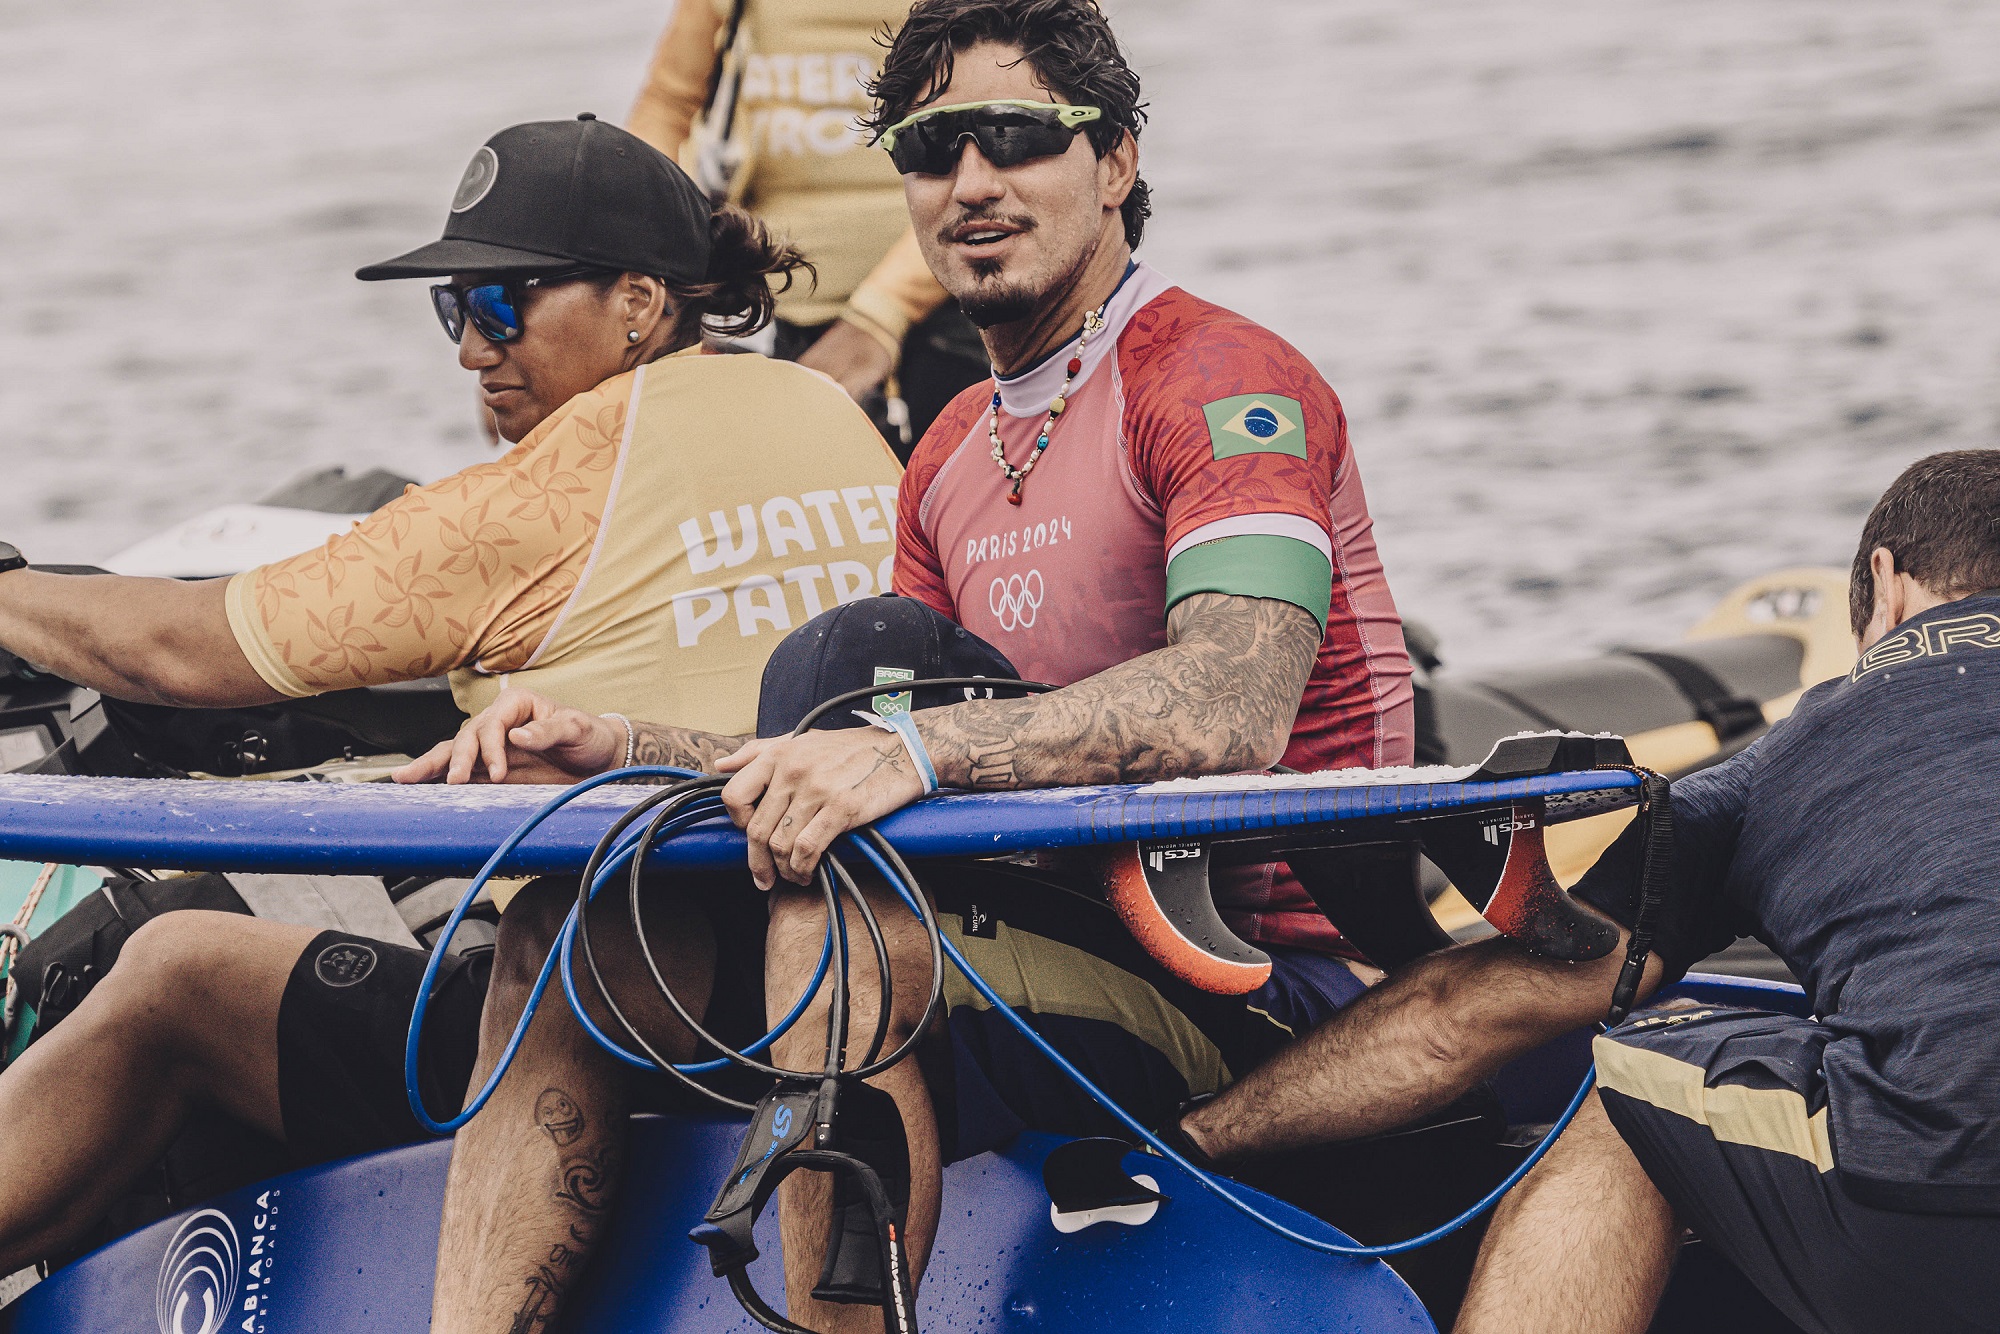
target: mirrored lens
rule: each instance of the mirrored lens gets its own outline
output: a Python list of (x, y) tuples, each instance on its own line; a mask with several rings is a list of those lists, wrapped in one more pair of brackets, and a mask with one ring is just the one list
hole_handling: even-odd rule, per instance
[(449, 339), (455, 344), (461, 342), (464, 320), (463, 311), (456, 292), (447, 286), (435, 285), (430, 289), (436, 314)]
[(510, 341), (520, 335), (520, 321), (512, 296), (505, 285), (495, 283), (465, 289), (460, 298), (468, 318), (484, 337), (495, 342)]

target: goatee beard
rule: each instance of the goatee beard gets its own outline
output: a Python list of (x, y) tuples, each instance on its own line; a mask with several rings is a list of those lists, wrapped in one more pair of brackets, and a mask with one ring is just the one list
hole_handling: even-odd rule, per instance
[(956, 298), (957, 304), (968, 320), (981, 330), (1028, 319), (1036, 310), (1041, 296), (1019, 284), (983, 285), (970, 294)]

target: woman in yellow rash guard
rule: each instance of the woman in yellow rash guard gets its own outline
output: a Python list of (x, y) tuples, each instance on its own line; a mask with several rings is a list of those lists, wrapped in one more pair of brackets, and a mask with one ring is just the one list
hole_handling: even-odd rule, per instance
[[(448, 672), (461, 706), (481, 710), (511, 677), (583, 708), (677, 722), (651, 759), (706, 768), (753, 729), (763, 662), (787, 631), (824, 607), (883, 589), (892, 561), (897, 464), (855, 403), (827, 378), (783, 361), (701, 354), (703, 320), (748, 333), (770, 313), (768, 278), (801, 262), (738, 209), (717, 209), (670, 161), (617, 127), (582, 118), (511, 127), (477, 150), (458, 187), (441, 240), (360, 272), (363, 279), (433, 277), (432, 304), (513, 451), (403, 496), (318, 549), (223, 580), (185, 581), (0, 570), (0, 645), (70, 680), (125, 699), (222, 708)], [(403, 1091), (404, 1034), (427, 960), (420, 950), (238, 914), (175, 910), (141, 927), (83, 1002), (0, 1074), (0, 1125), (37, 1167), (0, 1185), (0, 1274), (73, 1245), (200, 1109), (218, 1109), (280, 1141), (298, 1166), (424, 1138)], [(523, 1208), (481, 1208), (479, 1192), (512, 1188), (545, 1205), (558, 1147), (594, 1151), (621, 1127), (622, 1074), (571, 1029), (562, 1105), (575, 1137), (508, 1138), (537, 1111), (537, 1089), (509, 1085), (456, 1142), (475, 1167), (454, 1171), (447, 1197), (439, 1303), (492, 1329), (508, 1320), (578, 1220), (556, 1215), (522, 1224)], [(480, 1051), (482, 992), (496, 1033), (510, 1032), (538, 963), (575, 890), (547, 881), (520, 891), (506, 910), (490, 987), (464, 954), (443, 966), (433, 996), (424, 1075), (433, 1108), (459, 1107)], [(739, 892), (663, 894), (649, 914), (671, 975), (703, 983), (706, 1022), (743, 1041), (761, 1030), (763, 902), (746, 881)], [(536, 1042), (561, 1029), (561, 1006), (543, 1009)], [(456, 1262), (477, 1251), (499, 1271)]]
[[(627, 128), (678, 161), (716, 197), (740, 204), (799, 246), (818, 271), (817, 286), (800, 285), (779, 296), (775, 354), (829, 374), (866, 407), (902, 457), (957, 391), (985, 376), (988, 367), (976, 333), (931, 276), (910, 232), (900, 178), (887, 156), (856, 127), (881, 50), (876, 37), (901, 25), (908, 0), (677, 0)], [(907, 427), (889, 413), (882, 390), (892, 377), (908, 410)]]

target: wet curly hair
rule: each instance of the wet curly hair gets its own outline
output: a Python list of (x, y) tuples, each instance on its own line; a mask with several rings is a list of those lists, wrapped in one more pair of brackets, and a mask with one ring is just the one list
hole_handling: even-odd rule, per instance
[[(884, 130), (940, 96), (951, 79), (956, 54), (984, 40), (1017, 47), (1045, 87), (1070, 103), (1100, 107), (1104, 115), (1083, 128), (1100, 159), (1130, 133), (1136, 141), (1146, 119), (1140, 81), (1119, 48), (1107, 20), (1093, 0), (918, 0), (893, 38), (884, 37), (887, 52), (879, 74), (868, 89), (875, 102), (874, 113), (861, 122), (878, 139)], [(1151, 212), (1149, 185), (1137, 177), (1121, 209), (1127, 243), (1136, 250)]]

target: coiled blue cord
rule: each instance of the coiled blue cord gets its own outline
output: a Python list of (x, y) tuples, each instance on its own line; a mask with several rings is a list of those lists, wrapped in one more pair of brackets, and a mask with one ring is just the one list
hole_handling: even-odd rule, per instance
[[(575, 988), (571, 959), (577, 918), (573, 908), (543, 964), (514, 1029), (487, 1081), (458, 1114), (442, 1122), (430, 1114), (421, 1092), (421, 1033), (436, 979), (450, 943), (470, 907), (510, 854), (546, 819), (585, 792), (604, 785), (637, 778), (663, 777), (678, 780), (701, 776), (671, 766), (636, 766), (603, 774), (568, 788), (537, 810), (495, 850), (462, 895), (434, 944), (414, 1006), (406, 1041), (405, 1074), (407, 1100), (418, 1123), (435, 1136), (454, 1134), (484, 1108), (514, 1060), (559, 962), (565, 995), (587, 1034), (613, 1057), (644, 1070), (655, 1069), (652, 1061), (627, 1051), (593, 1023)], [(832, 956), (831, 926), (815, 973), (796, 1004), (780, 1023), (744, 1050), (752, 1055), (769, 1047), (798, 1021), (823, 982)], [(592, 883), (592, 897), (636, 852), (643, 833), (627, 833)], [(708, 1073), (730, 1064), (725, 1057), (713, 1061), (677, 1067), (684, 1074)], [(705, 809), (692, 819), (675, 819), (661, 831), (664, 837), (715, 812)]]
[[(445, 924), (425, 973), (412, 1016), (406, 1048), (405, 1076), (410, 1105), (419, 1122), (435, 1134), (453, 1134), (484, 1107), (512, 1062), (556, 969), (560, 966), (565, 995), (587, 1034), (617, 1060), (650, 1070), (654, 1063), (624, 1049), (592, 1022), (576, 991), (570, 959), (576, 924), (574, 908), (546, 958), (514, 1031), (487, 1081), (455, 1118), (435, 1121), (424, 1106), (419, 1082), (421, 1029), (430, 994), (449, 942), (478, 893), (515, 848), (544, 820), (583, 792), (610, 783), (645, 777), (690, 778), (700, 776), (667, 766), (642, 766), (609, 772), (568, 789), (531, 815), (489, 858)], [(1459, 1230), (1489, 1210), (1540, 1162), (1578, 1113), (1596, 1081), (1594, 1064), (1563, 1112), (1535, 1149), (1487, 1195), (1456, 1217), (1420, 1235), (1397, 1243), (1369, 1246), (1325, 1240), (1298, 1231), (1273, 1218), (1231, 1190), (1225, 1181), (1190, 1161), (1106, 1094), (1008, 1005), (947, 938), (942, 946), (951, 963), (1007, 1022), (1091, 1098), (1153, 1150), (1192, 1176), (1201, 1186), (1258, 1225), (1306, 1249), (1325, 1255), (1349, 1258), (1384, 1258), (1417, 1250)], [(791, 1012), (745, 1052), (760, 1053), (798, 1021), (826, 975), (836, 926), (831, 920), (817, 971)], [(912, 912), (918, 912), (914, 885), (867, 841), (848, 834), (844, 840), (873, 864)], [(592, 882), (593, 898), (611, 874), (636, 854), (644, 832), (623, 835)], [(657, 835), (661, 843), (686, 827), (712, 817), (720, 804), (702, 801), (663, 825)], [(729, 1064), (726, 1059), (675, 1068), (685, 1073), (705, 1072)]]

